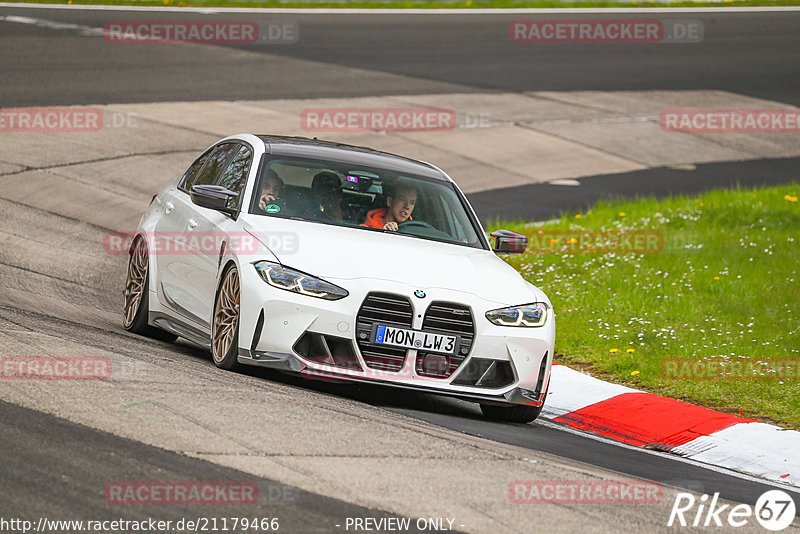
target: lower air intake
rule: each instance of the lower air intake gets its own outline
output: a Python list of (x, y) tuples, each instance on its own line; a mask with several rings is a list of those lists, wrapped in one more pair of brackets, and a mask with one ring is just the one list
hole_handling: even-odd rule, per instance
[(473, 357), (467, 364), (451, 384), (458, 385), (491, 388), (499, 388), (513, 384), (514, 380), (514, 373), (510, 362)]
[(305, 359), (314, 362), (359, 371), (363, 370), (357, 359), (353, 345), (350, 339), (310, 332), (306, 332), (294, 345), (293, 350)]

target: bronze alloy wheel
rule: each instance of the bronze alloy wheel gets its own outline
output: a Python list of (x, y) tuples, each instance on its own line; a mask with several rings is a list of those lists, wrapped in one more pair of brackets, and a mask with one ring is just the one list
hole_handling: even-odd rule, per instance
[(215, 365), (230, 369), (236, 361), (236, 348), (240, 298), (240, 286), (237, 267), (231, 267), (225, 275), (216, 299), (212, 330), (212, 353)]
[(125, 299), (124, 310), (124, 326), (129, 329), (134, 322), (141, 305), (146, 286), (148, 271), (148, 262), (147, 245), (143, 239), (139, 239), (136, 244), (134, 249), (131, 254), (128, 265), (124, 295)]
[(172, 342), (176, 339), (177, 335), (148, 324), (149, 308), (149, 259), (146, 239), (139, 237), (135, 243), (129, 257), (124, 293), (124, 328), (129, 332), (168, 342)]

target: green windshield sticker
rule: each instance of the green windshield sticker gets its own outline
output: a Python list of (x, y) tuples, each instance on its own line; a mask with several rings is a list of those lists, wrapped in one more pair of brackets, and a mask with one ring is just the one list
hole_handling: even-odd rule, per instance
[(279, 206), (274, 204), (271, 204), (267, 206), (265, 211), (268, 213), (277, 213), (281, 210)]

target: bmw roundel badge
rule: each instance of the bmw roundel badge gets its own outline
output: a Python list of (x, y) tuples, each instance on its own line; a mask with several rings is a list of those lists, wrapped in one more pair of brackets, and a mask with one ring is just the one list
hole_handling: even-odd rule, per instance
[(425, 298), (426, 295), (424, 291), (420, 290), (416, 290), (414, 293), (415, 296), (419, 298)]

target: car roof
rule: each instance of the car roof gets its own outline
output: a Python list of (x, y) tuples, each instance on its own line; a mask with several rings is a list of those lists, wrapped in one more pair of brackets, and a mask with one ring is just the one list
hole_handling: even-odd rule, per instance
[(449, 181), (445, 174), (433, 165), (402, 156), (365, 147), (303, 137), (295, 137), (271, 135), (257, 135), (265, 143), (268, 153), (275, 155), (306, 157), (367, 166), (386, 169), (401, 173), (412, 174)]

